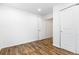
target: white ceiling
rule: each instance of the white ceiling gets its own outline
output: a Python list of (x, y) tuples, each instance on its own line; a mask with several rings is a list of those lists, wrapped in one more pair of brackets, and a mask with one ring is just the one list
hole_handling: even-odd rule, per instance
[[(32, 13), (42, 16), (46, 16), (48, 14), (53, 14), (53, 5), (57, 5), (57, 3), (2, 3), (7, 6), (12, 6), (12, 7), (20, 9), (25, 10)], [(38, 9), (41, 8), (41, 9), (40, 13), (37, 9)]]

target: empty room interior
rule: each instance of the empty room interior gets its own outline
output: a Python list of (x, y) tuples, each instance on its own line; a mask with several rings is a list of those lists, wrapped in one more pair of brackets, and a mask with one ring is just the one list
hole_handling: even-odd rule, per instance
[(78, 55), (79, 53), (79, 3), (0, 3), (0, 55)]

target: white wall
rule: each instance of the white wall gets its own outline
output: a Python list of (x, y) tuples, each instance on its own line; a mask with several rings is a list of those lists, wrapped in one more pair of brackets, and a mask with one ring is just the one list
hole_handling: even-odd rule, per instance
[(38, 18), (39, 20), (38, 16), (34, 15), (35, 14), (28, 13), (28, 12), (13, 8), (0, 5), (0, 48), (2, 48), (15, 45), (18, 44), (20, 44), (33, 41), (38, 40), (38, 35), (37, 28), (38, 30), (37, 24)]
[(39, 40), (51, 37), (52, 35), (52, 22), (50, 21), (48, 21), (37, 15), (30, 13), (29, 13), (26, 11), (15, 8), (10, 7), (2, 5), (0, 5), (0, 48), (3, 48), (16, 45), (25, 43), (37, 40), (39, 39)]

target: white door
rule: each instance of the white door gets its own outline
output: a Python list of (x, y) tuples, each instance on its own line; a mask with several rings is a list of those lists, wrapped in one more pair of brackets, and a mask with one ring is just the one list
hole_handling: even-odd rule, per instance
[(73, 12), (74, 18), (73, 16), (74, 22), (75, 28), (74, 26), (75, 30), (76, 36), (75, 34), (76, 38), (76, 40), (75, 45), (76, 43), (75, 50), (76, 48), (76, 53), (79, 53), (79, 5), (77, 6), (75, 6), (73, 10), (75, 10)]
[[(69, 8), (62, 11), (60, 11), (60, 15), (61, 16), (60, 19), (61, 19), (61, 48), (68, 50), (68, 51), (75, 52), (75, 49), (76, 49), (76, 44), (75, 44), (76, 43), (76, 32), (75, 32), (75, 25), (76, 23), (75, 20), (76, 18), (74, 17), (76, 14), (75, 14), (76, 9), (75, 9), (76, 7), (74, 6), (74, 7)], [(75, 14), (75, 15), (74, 14)]]
[(52, 27), (53, 21), (54, 20), (50, 19), (39, 18), (38, 21), (38, 33), (39, 37), (38, 38), (39, 40), (44, 39), (51, 38), (52, 36), (52, 29), (53, 25)]

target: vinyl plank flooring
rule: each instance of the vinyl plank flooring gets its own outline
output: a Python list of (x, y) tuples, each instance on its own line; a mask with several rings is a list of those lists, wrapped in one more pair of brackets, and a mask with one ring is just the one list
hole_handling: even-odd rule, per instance
[(0, 50), (0, 55), (76, 55), (76, 54), (66, 50), (59, 48), (56, 47), (52, 45), (53, 43), (52, 38), (48, 38), (46, 39), (40, 40), (28, 43), (18, 45), (10, 47), (4, 48)]

